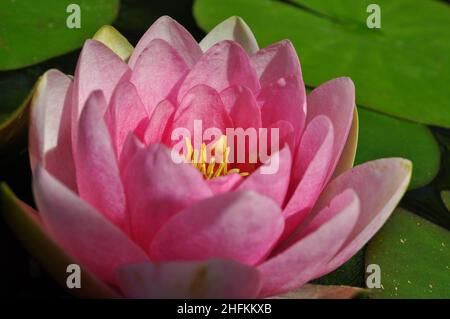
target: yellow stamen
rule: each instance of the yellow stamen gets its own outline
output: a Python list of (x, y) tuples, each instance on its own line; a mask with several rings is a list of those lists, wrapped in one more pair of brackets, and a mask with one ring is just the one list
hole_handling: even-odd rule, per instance
[(185, 138), (185, 144), (187, 149), (186, 152), (187, 152), (186, 157), (189, 160), (191, 160), (193, 152), (193, 148), (191, 144), (189, 139), (187, 138)]
[[(213, 177), (217, 177), (221, 176), (221, 174), (223, 170), (225, 164), (223, 163), (222, 162), (219, 166), (218, 170), (215, 173)], [(224, 173), (223, 176), (225, 175)]]
[[(240, 169), (236, 168), (228, 170), (230, 149), (227, 145), (227, 141), (226, 136), (223, 135), (211, 148), (211, 153), (214, 152), (214, 156), (208, 159), (207, 152), (207, 145), (203, 142), (199, 150), (194, 149), (189, 139), (185, 137), (186, 151), (185, 157), (189, 162), (203, 174), (205, 179), (209, 179), (236, 173), (242, 176), (248, 176), (249, 172), (240, 172)], [(216, 162), (217, 157), (221, 160)]]
[(209, 179), (213, 176), (215, 164), (215, 159), (216, 158), (212, 157), (208, 167), (207, 174), (207, 179)]

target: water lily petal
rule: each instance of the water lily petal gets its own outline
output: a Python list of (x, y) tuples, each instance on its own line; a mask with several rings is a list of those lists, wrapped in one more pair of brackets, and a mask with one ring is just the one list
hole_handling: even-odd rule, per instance
[(189, 70), (188, 66), (179, 53), (166, 41), (160, 39), (156, 39), (151, 41), (136, 61), (130, 80), (136, 87), (139, 95), (149, 114), (151, 116), (156, 106), (159, 102), (176, 94), (176, 87), (177, 83)]
[(140, 141), (136, 135), (131, 132), (130, 132), (127, 137), (124, 143), (124, 144), (119, 160), (119, 169), (121, 173), (122, 177), (127, 167), (127, 166), (132, 159), (139, 151), (144, 149), (145, 145)]
[(283, 40), (258, 51), (258, 52), (251, 57), (252, 64), (256, 71), (262, 87), (268, 85), (277, 81), (281, 78), (286, 78), (294, 75), (298, 81), (299, 80), (301, 87), (304, 87), (302, 78), (302, 74), (299, 59), (292, 43), (288, 40)]
[[(225, 96), (225, 99), (229, 103), (233, 103), (227, 108), (231, 119), (232, 119), (234, 128), (244, 128), (242, 129), (252, 128), (258, 130), (261, 126), (261, 112), (255, 97), (251, 90), (245, 87), (233, 86), (221, 92), (221, 98), (223, 102)], [(232, 97), (229, 95), (235, 95)]]
[(118, 159), (129, 131), (134, 131), (141, 121), (148, 117), (146, 110), (139, 97), (135, 86), (130, 81), (120, 81), (114, 92), (107, 110), (105, 114), (105, 121), (111, 135), (113, 144)]
[(148, 248), (152, 239), (165, 222), (184, 208), (201, 199), (211, 196), (211, 191), (205, 182), (200, 172), (190, 164), (176, 164), (171, 157), (171, 150), (160, 144), (154, 144), (138, 152), (128, 164), (124, 173), (124, 181), (128, 204), (132, 234), (133, 238), (143, 247)]
[(79, 57), (74, 78), (73, 107), (73, 129), (78, 127), (76, 123), (88, 98), (93, 91), (100, 90), (102, 91), (108, 104), (117, 83), (129, 69), (126, 63), (108, 47), (99, 41), (93, 40), (87, 40), (84, 45)]
[(212, 258), (219, 258), (232, 259), (248, 265), (254, 265), (261, 261), (270, 251), (282, 232), (284, 224), (280, 209), (271, 199), (253, 192), (239, 191), (215, 196), (191, 205), (168, 221), (161, 229), (155, 237), (150, 249), (150, 255), (153, 260), (204, 260)]
[(178, 95), (179, 102), (187, 92), (196, 85), (202, 84), (210, 86), (219, 92), (230, 86), (235, 85), (245, 86), (253, 92), (257, 92), (259, 88), (259, 82), (256, 73), (251, 64), (249, 58), (243, 48), (235, 42), (226, 40), (216, 44), (206, 52), (188, 74), (181, 85)]
[(237, 185), (239, 185), (243, 178), (242, 176), (236, 173), (232, 174), (230, 174), (223, 176), (213, 178), (206, 181), (208, 185), (214, 194), (218, 194), (232, 191)]
[(334, 130), (334, 143), (332, 164), (327, 179), (330, 179), (339, 160), (347, 140), (350, 129), (352, 125), (353, 117), (355, 106), (355, 90), (353, 82), (350, 78), (343, 77), (331, 80), (321, 85), (310, 93), (307, 98), (307, 123), (319, 115), (326, 115), (332, 122)]
[(65, 98), (71, 81), (69, 77), (57, 70), (49, 70), (41, 76), (37, 83), (36, 89), (31, 102), (31, 119), (29, 137), (29, 152), (31, 164), (33, 171), (37, 164), (44, 161), (45, 153), (51, 149), (57, 146), (58, 138), (58, 134), (61, 122)]
[(73, 162), (70, 125), (71, 119), (71, 94), (73, 83), (68, 76), (56, 70), (49, 70), (39, 79), (31, 104), (30, 124), (29, 137), (29, 152), (31, 167), (33, 174), (37, 164), (40, 163), (57, 178), (72, 190), (76, 190), (75, 170)]
[(154, 39), (160, 39), (165, 41), (171, 45), (180, 55), (190, 68), (195, 64), (202, 54), (202, 52), (198, 44), (189, 32), (181, 25), (169, 16), (162, 16), (154, 22), (138, 42), (132, 55), (130, 58), (129, 63), (130, 67), (134, 68), (138, 58), (141, 54)]
[(93, 37), (93, 39), (103, 43), (119, 56), (123, 61), (127, 61), (131, 55), (133, 51), (133, 46), (129, 42), (118, 30), (113, 27), (109, 25), (104, 25), (97, 31)]
[(115, 269), (119, 266), (133, 263), (149, 261), (146, 254), (128, 238), (125, 234), (106, 219), (98, 212), (50, 175), (39, 165), (36, 170), (33, 187), (35, 198), (41, 216), (49, 232), (66, 251), (103, 280), (111, 284), (117, 284)]
[(157, 143), (161, 143), (162, 141), (166, 141), (170, 139), (170, 137), (165, 135), (169, 133), (167, 129), (172, 121), (175, 111), (175, 107), (171, 102), (167, 100), (162, 100), (156, 107), (150, 120), (145, 132), (144, 141), (146, 145)]
[(292, 194), (283, 212), (286, 219), (285, 237), (289, 234), (292, 230), (307, 217), (324, 187), (331, 161), (333, 148), (333, 126), (330, 120), (325, 116), (321, 115), (312, 120), (307, 127), (303, 136), (294, 161), (291, 185), (294, 185), (291, 189)]
[(230, 112), (234, 105), (237, 99), (242, 93), (244, 89), (244, 87), (240, 86), (230, 86), (220, 92), (220, 97), (228, 113)]
[(201, 124), (203, 132), (209, 128), (217, 128), (221, 130), (222, 134), (225, 134), (225, 130), (232, 127), (232, 121), (227, 113), (218, 93), (210, 87), (205, 85), (197, 85), (187, 92), (177, 109), (175, 113), (171, 132), (177, 128), (189, 129), (192, 138), (194, 135), (194, 127), (195, 121), (201, 121)]
[(102, 91), (95, 91), (88, 100), (81, 115), (79, 123), (78, 143), (75, 154), (76, 172), (78, 189), (80, 196), (93, 206), (119, 227), (126, 229), (127, 225), (125, 194), (121, 180), (116, 157), (107, 127), (105, 125), (101, 111), (106, 103)]
[(330, 272), (344, 263), (360, 249), (378, 231), (388, 218), (396, 206), (407, 189), (411, 176), (412, 165), (409, 160), (398, 158), (388, 158), (368, 162), (358, 166), (342, 174), (335, 179), (326, 187), (318, 201), (317, 205), (321, 206), (343, 189), (350, 187), (354, 189), (361, 201), (361, 213), (356, 225), (343, 247), (333, 258), (319, 275)]
[(269, 154), (271, 153), (272, 145), (271, 146), (272, 140), (272, 135), (277, 131), (272, 131), (277, 129), (278, 139), (279, 137), (278, 148), (280, 149), (287, 145), (288, 145), (292, 154), (297, 148), (297, 144), (295, 136), (296, 133), (293, 126), (290, 122), (283, 120), (279, 120), (279, 121), (272, 123), (267, 130), (268, 134), (268, 140), (267, 144), (269, 147)]
[(212, 29), (202, 40), (199, 44), (204, 53), (205, 52), (217, 43), (224, 40), (230, 40), (238, 42), (246, 51), (248, 54), (252, 54), (258, 51), (259, 49), (257, 42), (251, 30), (242, 18), (236, 16), (232, 16), (219, 24)]
[(328, 202), (328, 206), (324, 208), (327, 212), (323, 215), (333, 216), (317, 227), (311, 227), (300, 232), (294, 243), (265, 262), (258, 267), (262, 275), (262, 289), (259, 297), (265, 297), (294, 290), (315, 277), (318, 268), (323, 267), (338, 250), (351, 232), (359, 216), (359, 200), (355, 193), (346, 191)]
[(257, 97), (258, 102), (261, 104), (262, 127), (270, 127), (272, 124), (282, 120), (290, 122), (294, 129), (296, 137), (299, 137), (303, 130), (305, 124), (306, 114), (306, 97), (303, 83), (295, 76), (288, 76), (290, 77), (281, 78), (277, 81), (270, 84), (262, 88)]
[(281, 207), (283, 204), (289, 184), (291, 168), (291, 153), (288, 146), (283, 148), (283, 149), (271, 155), (269, 161), (261, 166), (249, 176), (243, 180), (243, 181), (237, 188), (237, 190), (251, 190), (271, 198)]

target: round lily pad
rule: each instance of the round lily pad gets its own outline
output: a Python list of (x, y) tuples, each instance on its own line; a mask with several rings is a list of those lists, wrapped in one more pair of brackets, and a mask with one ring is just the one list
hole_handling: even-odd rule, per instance
[(194, 8), (194, 13), (198, 23), (205, 30), (209, 31), (218, 23), (233, 15), (241, 16), (253, 30), (261, 47), (286, 38), (293, 42), (300, 56), (305, 83), (314, 87), (332, 78), (343, 76), (350, 76), (355, 83), (358, 104), (387, 114), (421, 123), (450, 127), (450, 91), (448, 87), (450, 80), (450, 7), (441, 1), (403, 0), (376, 0), (381, 10), (381, 29), (369, 29), (365, 22), (371, 13), (367, 11), (368, 5), (374, 2), (370, 0), (353, 1), (349, 0), (290, 0), (282, 1), (236, 0), (223, 1), (209, 0), (196, 0)]
[(440, 153), (439, 146), (433, 135), (427, 127), (423, 125), (398, 119), (368, 110), (358, 107), (359, 121), (359, 138), (355, 164), (359, 164), (379, 158), (388, 157), (403, 157), (409, 159), (413, 162), (413, 173), (409, 188), (410, 189), (421, 187), (432, 181), (439, 171), (440, 161)]
[[(102, 25), (111, 23), (116, 17), (119, 6), (119, 0), (42, 0), (38, 1), (10, 0), (0, 1), (0, 70), (8, 70), (20, 68), (38, 63), (53, 57), (61, 55), (81, 47), (84, 41), (95, 33)], [(79, 11), (79, 28), (73, 23), (78, 21), (76, 15)]]
[(450, 232), (434, 224), (403, 209), (398, 208), (383, 227), (370, 242), (366, 251), (366, 265), (373, 264), (379, 265), (381, 270), (381, 288), (373, 288), (370, 295), (375, 298), (450, 298)]

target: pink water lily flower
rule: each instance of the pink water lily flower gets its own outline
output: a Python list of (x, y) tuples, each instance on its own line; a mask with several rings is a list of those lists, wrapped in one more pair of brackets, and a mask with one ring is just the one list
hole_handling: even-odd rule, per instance
[[(383, 225), (407, 189), (411, 174), (411, 162), (400, 158), (380, 159), (352, 168), (357, 144), (357, 120), (354, 85), (349, 78), (338, 78), (325, 83), (306, 95), (299, 60), (291, 42), (285, 40), (260, 49), (251, 31), (242, 19), (233, 17), (219, 24), (199, 44), (179, 23), (164, 15), (153, 24), (133, 49), (117, 31), (107, 28), (84, 44), (73, 78), (55, 70), (48, 71), (39, 82), (32, 101), (29, 149), (38, 219), (43, 229), (62, 249), (85, 269), (122, 296), (132, 298), (247, 298), (275, 296), (298, 288), (311, 280), (333, 271), (356, 253)], [(171, 132), (178, 127), (192, 129), (194, 120), (201, 120), (204, 127), (229, 128), (279, 128), (280, 148), (269, 155), (279, 157), (279, 168), (274, 174), (262, 174), (266, 162), (233, 164), (212, 167), (210, 175), (198, 165), (173, 162)]]

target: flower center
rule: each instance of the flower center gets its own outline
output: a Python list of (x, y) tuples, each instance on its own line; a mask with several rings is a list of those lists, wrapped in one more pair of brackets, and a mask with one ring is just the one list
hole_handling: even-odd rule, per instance
[(202, 173), (205, 179), (210, 179), (235, 173), (239, 174), (242, 176), (248, 176), (249, 172), (242, 172), (237, 168), (228, 169), (229, 161), (230, 149), (227, 145), (227, 140), (225, 135), (222, 135), (218, 141), (212, 145), (210, 150), (207, 150), (207, 145), (204, 143), (201, 144), (200, 150), (194, 149), (189, 138), (185, 138), (186, 151), (185, 158), (196, 168)]

